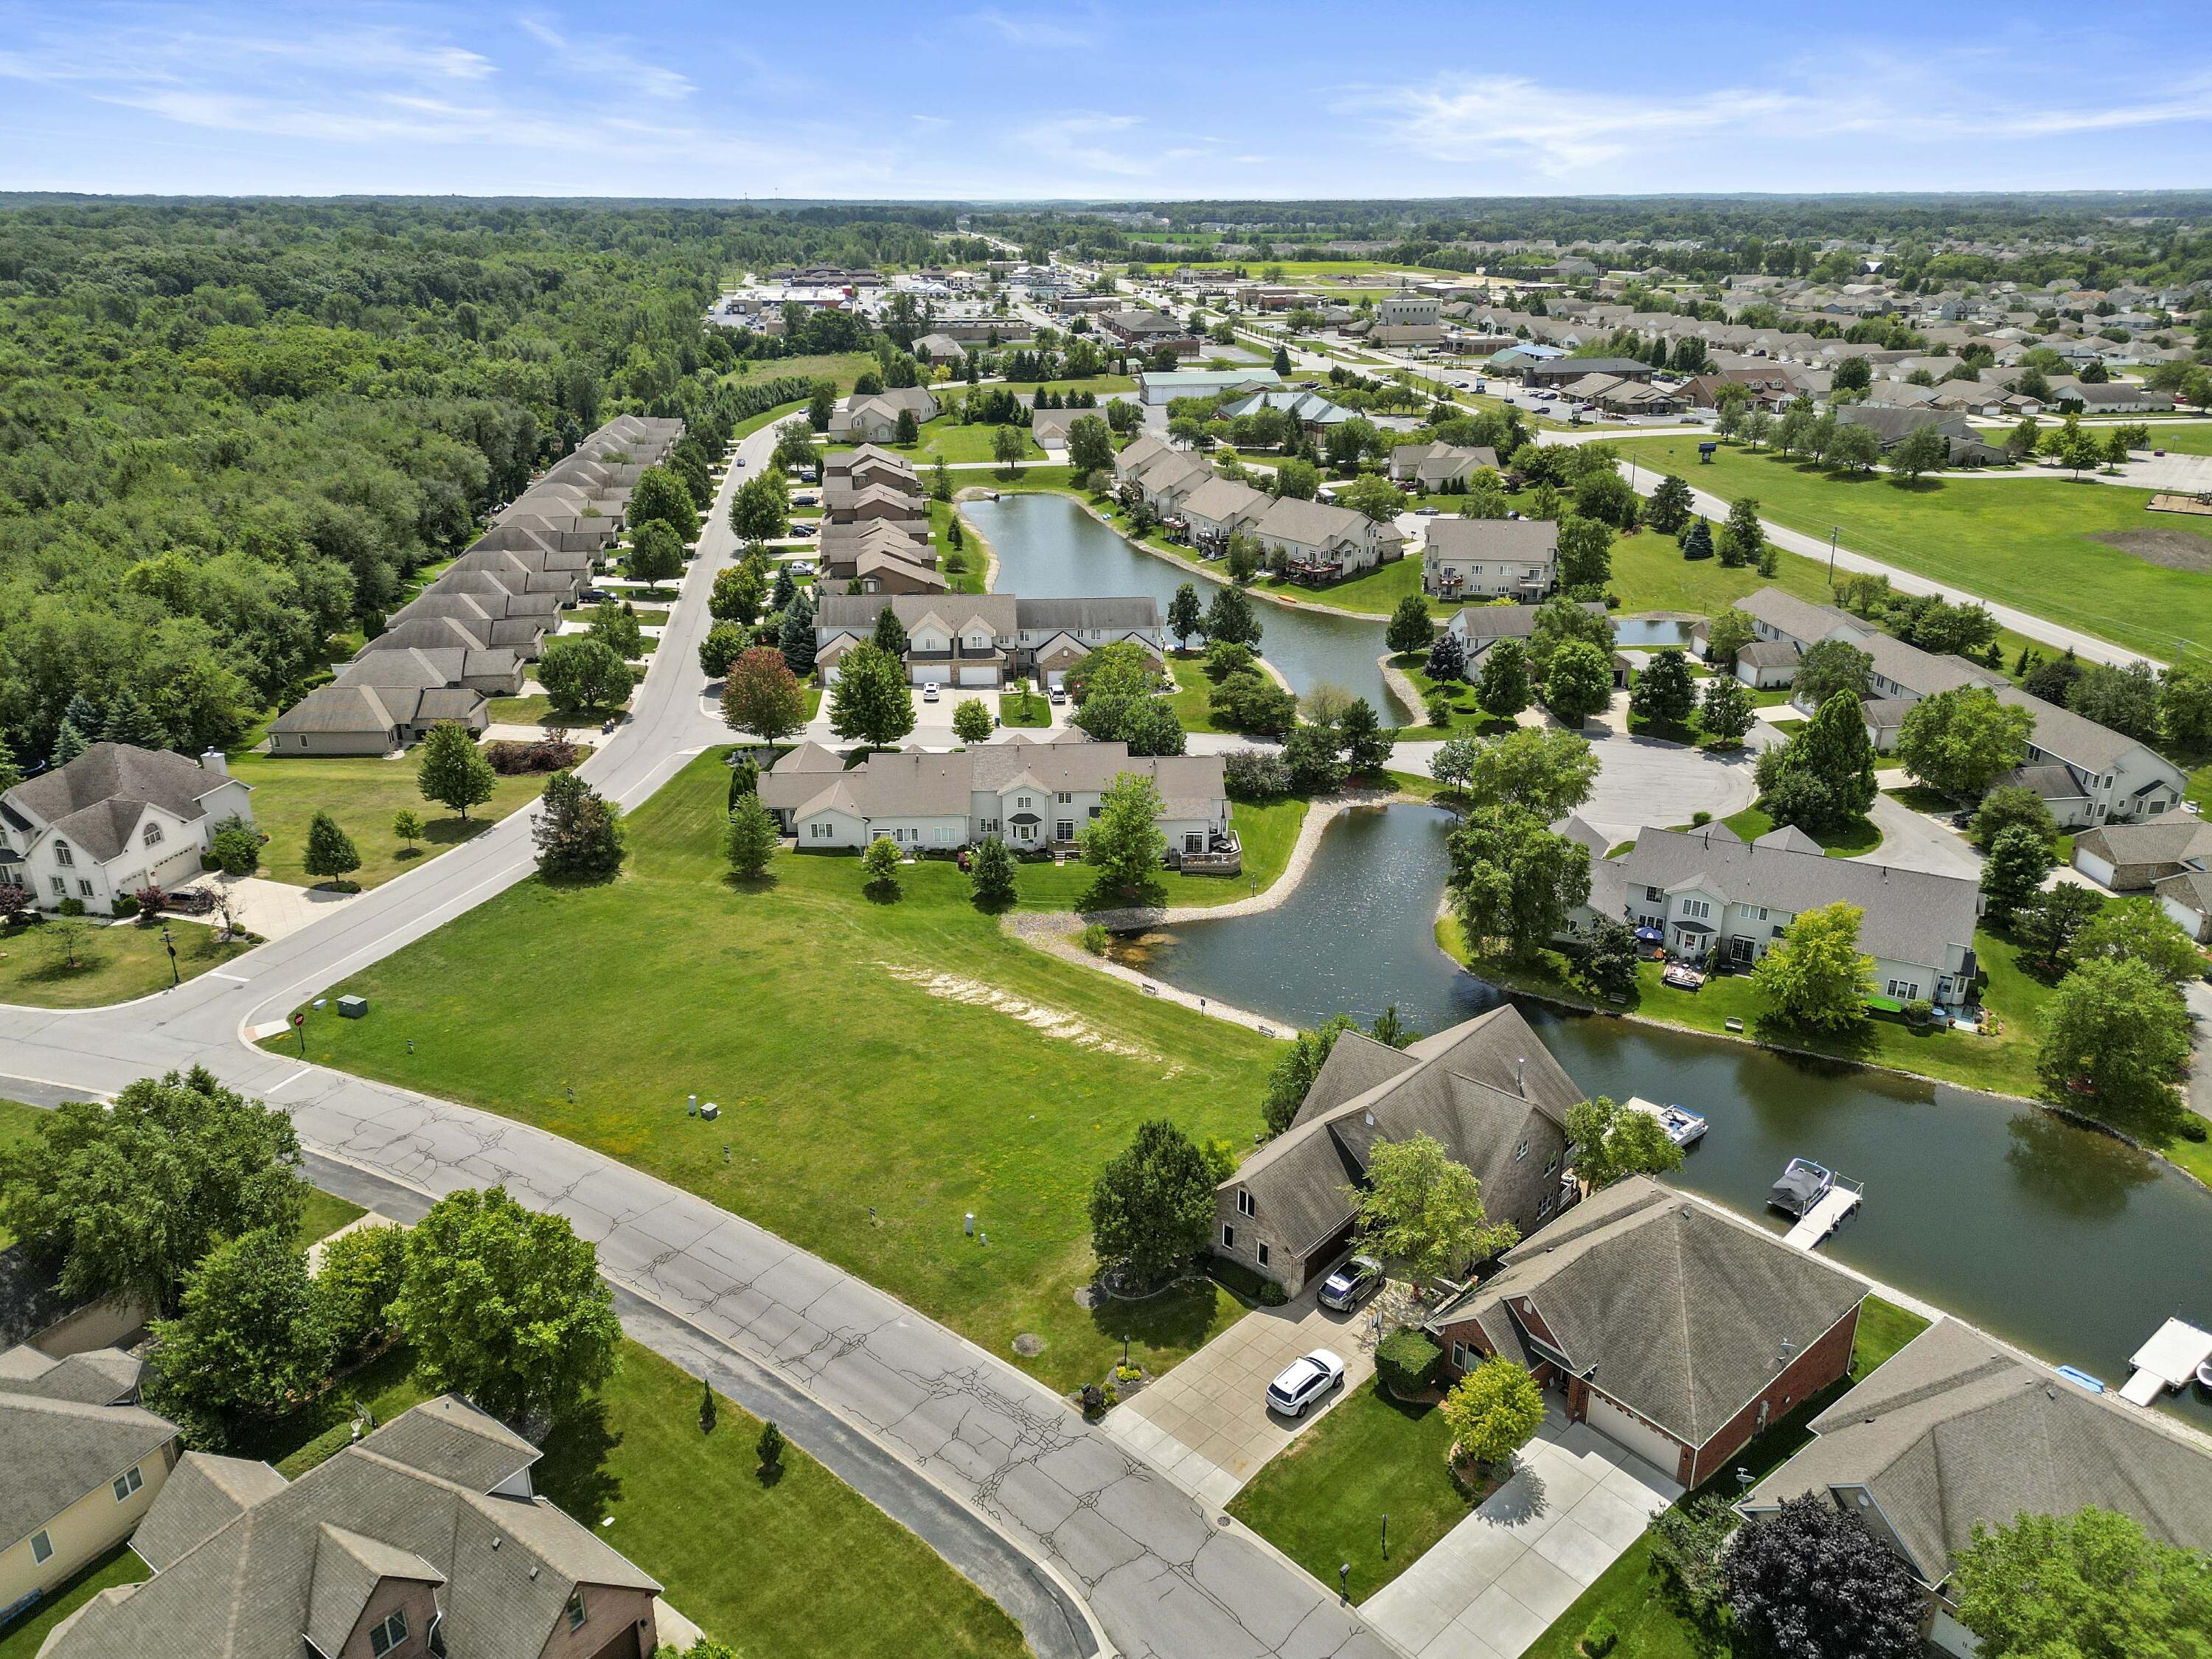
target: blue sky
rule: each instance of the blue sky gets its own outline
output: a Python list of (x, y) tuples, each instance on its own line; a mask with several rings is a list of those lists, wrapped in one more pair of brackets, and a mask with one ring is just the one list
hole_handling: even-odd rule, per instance
[(0, 0), (0, 188), (126, 192), (560, 194), (727, 197), (1370, 197), (1808, 190), (2212, 187), (2212, 6), (1891, 5), (1281, 3), (1253, 5), (873, 3), (386, 4), (259, 0), (125, 5)]

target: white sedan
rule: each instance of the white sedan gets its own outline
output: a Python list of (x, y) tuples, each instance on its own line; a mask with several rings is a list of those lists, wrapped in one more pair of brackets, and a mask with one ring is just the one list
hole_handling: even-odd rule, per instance
[(1293, 1419), (1303, 1418), (1308, 1408), (1344, 1382), (1345, 1364), (1340, 1358), (1329, 1350), (1316, 1350), (1291, 1363), (1270, 1384), (1266, 1394), (1269, 1409)]

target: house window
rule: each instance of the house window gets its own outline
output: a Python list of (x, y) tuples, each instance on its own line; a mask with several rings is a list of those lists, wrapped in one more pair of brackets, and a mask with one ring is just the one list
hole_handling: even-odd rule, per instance
[(1269, 1265), (1270, 1258), (1270, 1248), (1267, 1243), (1263, 1242), (1257, 1245), (1257, 1264), (1263, 1267)]
[(1055, 838), (1064, 842), (1074, 839), (1074, 821), (1063, 819), (1055, 821)]
[(1528, 1152), (1529, 1143), (1524, 1139), (1516, 1146), (1514, 1157), (1516, 1163), (1522, 1160)]
[(1235, 1245), (1235, 1231), (1232, 1225), (1224, 1224), (1222, 1229), (1222, 1247), (1225, 1249), (1233, 1249)]
[(1547, 1163), (1544, 1172), (1547, 1176), (1556, 1173), (1559, 1168), (1560, 1161), (1559, 1155), (1555, 1153)]
[(149, 822), (145, 826), (141, 844), (149, 848), (161, 844), (163, 838), (162, 831), (159, 824)]
[(383, 1620), (370, 1628), (371, 1652), (379, 1659), (407, 1641), (408, 1627), (404, 1610), (395, 1610)]
[(142, 1472), (135, 1466), (115, 1480), (112, 1487), (116, 1502), (123, 1502), (142, 1489), (143, 1484)]
[(66, 879), (59, 876), (54, 876), (52, 879), (54, 892), (59, 896), (67, 896), (68, 887)]
[(1548, 1217), (1553, 1208), (1555, 1199), (1555, 1194), (1547, 1192), (1538, 1204), (1536, 1213), (1540, 1219)]
[(1059, 792), (1056, 796), (1056, 803), (1063, 805), (1072, 804), (1072, 793), (1066, 792)]
[(580, 1627), (586, 1621), (586, 1614), (583, 1590), (580, 1588), (573, 1592), (567, 1605), (567, 1616), (568, 1626), (572, 1631)]
[(1256, 1214), (1255, 1200), (1248, 1189), (1240, 1188), (1237, 1194), (1237, 1207), (1240, 1214), (1249, 1218)]
[(1653, 902), (1663, 902), (1664, 896), (1663, 892), (1659, 888), (1647, 885), (1645, 894), (1647, 900)]
[(54, 1553), (48, 1533), (43, 1529), (33, 1534), (31, 1540), (32, 1553), (34, 1565), (42, 1565), (52, 1559)]
[(1917, 998), (1918, 994), (1917, 982), (1893, 978), (1887, 981), (1887, 995), (1903, 1000), (1910, 1000)]
[(93, 896), (94, 892), (94, 885), (88, 878), (80, 878), (78, 882), (79, 895), (88, 898)]
[(69, 844), (58, 839), (53, 847), (56, 864), (66, 867), (74, 866), (74, 854)]
[(1451, 1344), (1450, 1352), (1451, 1362), (1455, 1368), (1463, 1370), (1468, 1368), (1469, 1352), (1463, 1343), (1455, 1341)]
[(1710, 917), (1711, 909), (1710, 902), (1704, 900), (1692, 899), (1683, 901), (1682, 911), (1685, 917), (1703, 920)]

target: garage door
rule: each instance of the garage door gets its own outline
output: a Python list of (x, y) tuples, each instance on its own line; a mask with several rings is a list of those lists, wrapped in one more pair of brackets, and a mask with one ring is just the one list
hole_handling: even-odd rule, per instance
[(1590, 1427), (1648, 1462), (1662, 1474), (1673, 1479), (1679, 1467), (1680, 1448), (1672, 1438), (1645, 1424), (1593, 1391), (1588, 1395), (1587, 1419)]
[(840, 668), (834, 664), (823, 669), (824, 686), (833, 686), (837, 683), (841, 672)]
[(960, 683), (964, 686), (988, 688), (996, 684), (998, 677), (996, 669), (986, 667), (963, 667), (960, 672)]
[(2075, 858), (2075, 867), (2093, 881), (2107, 887), (2111, 887), (2115, 870), (2112, 861), (2077, 849)]
[(1066, 670), (1047, 670), (1045, 676), (1047, 689), (1062, 689), (1065, 684)]
[(947, 684), (951, 683), (951, 668), (948, 664), (922, 664), (913, 666), (912, 679), (916, 684)]

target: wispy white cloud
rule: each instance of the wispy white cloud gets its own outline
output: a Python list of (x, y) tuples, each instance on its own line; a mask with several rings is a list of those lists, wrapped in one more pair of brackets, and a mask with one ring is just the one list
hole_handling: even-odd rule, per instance
[(970, 15), (967, 21), (970, 26), (1010, 45), (1035, 49), (1066, 49), (1082, 46), (1091, 40), (1082, 29), (1043, 17), (1012, 15), (995, 10), (983, 10)]
[(689, 98), (697, 88), (689, 76), (638, 56), (629, 46), (609, 36), (569, 37), (538, 17), (526, 15), (516, 20), (522, 31), (547, 49), (556, 64), (569, 72), (601, 78), (599, 82), (612, 95), (629, 91), (659, 99)]

